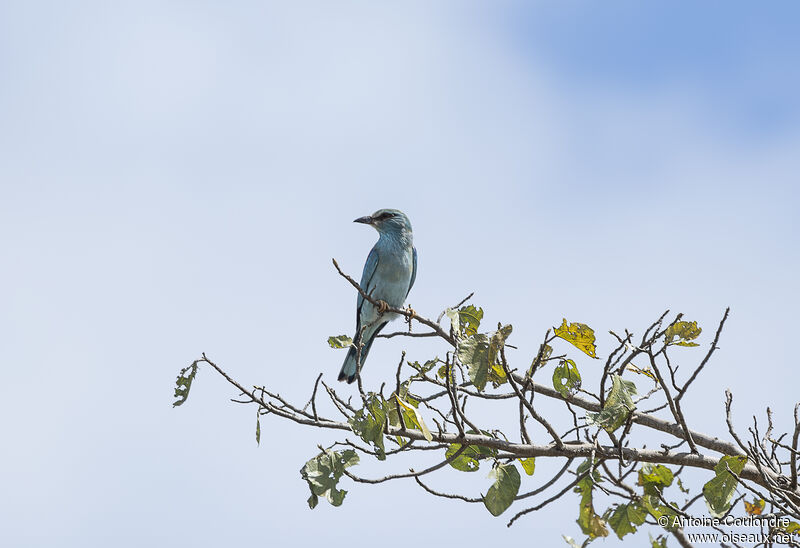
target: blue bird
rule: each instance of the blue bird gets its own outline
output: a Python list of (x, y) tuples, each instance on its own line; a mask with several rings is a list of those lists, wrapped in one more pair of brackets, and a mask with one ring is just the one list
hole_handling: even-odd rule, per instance
[[(395, 308), (401, 308), (415, 280), (417, 265), (417, 252), (413, 245), (412, 227), (408, 217), (397, 209), (381, 209), (369, 216), (358, 218), (354, 222), (371, 225), (379, 232), (379, 238), (369, 254), (365, 263), (360, 284), (361, 288), (376, 300), (382, 302), (380, 308), (374, 305), (359, 294), (357, 299), (356, 322), (356, 332), (351, 346), (339, 373), (338, 380), (352, 383), (356, 378), (358, 360), (362, 368), (375, 337), (388, 322), (400, 315), (392, 313), (385, 313), (385, 305)], [(360, 360), (356, 359), (360, 349)]]

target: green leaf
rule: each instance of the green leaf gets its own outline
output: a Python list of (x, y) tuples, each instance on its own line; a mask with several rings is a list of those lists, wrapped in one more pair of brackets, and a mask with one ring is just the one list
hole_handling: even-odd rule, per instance
[(194, 362), (189, 366), (181, 370), (177, 378), (174, 396), (177, 400), (173, 403), (173, 407), (179, 406), (186, 402), (191, 388), (192, 383), (196, 375), (198, 368), (197, 362)]
[(474, 386), (480, 391), (484, 390), (488, 380), (489, 366), (489, 337), (485, 334), (477, 334), (459, 341), (457, 354), (460, 362), (468, 368), (468, 375)]
[(588, 423), (602, 427), (608, 432), (613, 432), (625, 423), (629, 415), (635, 407), (632, 397), (637, 394), (636, 387), (634, 383), (630, 381), (624, 380), (617, 374), (612, 374), (612, 388), (606, 400), (602, 410), (598, 413), (586, 413)]
[(341, 452), (335, 451), (323, 451), (306, 463), (300, 470), (301, 477), (306, 481), (311, 492), (308, 502), (310, 508), (315, 508), (318, 502), (318, 497), (323, 496), (334, 506), (341, 506), (347, 491), (337, 489), (337, 484), (345, 468), (358, 464), (359, 458), (355, 451), (349, 449)]
[(439, 361), (438, 358), (434, 358), (434, 359), (426, 361), (423, 365), (416, 361), (407, 363), (409, 366), (417, 371), (421, 374), (425, 374), (431, 371)]
[(669, 506), (661, 502), (663, 490), (674, 482), (674, 473), (666, 466), (649, 463), (644, 463), (640, 469), (638, 475), (638, 485), (643, 486), (644, 493), (640, 500), (641, 506), (656, 519), (666, 515), (668, 519), (666, 529), (671, 530), (680, 527), (679, 522), (675, 520), (677, 516), (676, 512)]
[[(443, 381), (447, 380), (446, 379), (446, 373), (448, 366), (447, 364), (444, 364), (438, 368), (437, 373), (437, 377)], [(451, 375), (451, 382), (455, 384), (455, 373), (451, 366), (450, 377)]]
[(701, 334), (702, 328), (698, 327), (696, 321), (691, 322), (683, 321), (679, 321), (668, 327), (665, 333), (665, 340), (666, 344), (690, 347), (698, 346), (698, 343), (690, 342)]
[(482, 308), (477, 308), (471, 304), (458, 309), (458, 315), (462, 336), (468, 337), (476, 334), (482, 320), (484, 313)]
[(690, 492), (689, 488), (685, 488), (680, 478), (678, 478), (677, 481), (677, 485), (681, 492), (687, 494)]
[(330, 347), (336, 349), (340, 349), (349, 348), (352, 344), (353, 341), (352, 338), (346, 335), (341, 335), (337, 336), (330, 336), (328, 339), (328, 343)]
[[(460, 362), (468, 368), (468, 375), (473, 384), (479, 391), (483, 391), (489, 379), (496, 388), (507, 381), (506, 376), (498, 356), (512, 330), (512, 325), (501, 326), (496, 332), (488, 334), (475, 334), (459, 340), (457, 353)], [(441, 376), (445, 375), (440, 368)]]
[(529, 457), (531, 458), (518, 459), (522, 466), (525, 472), (529, 476), (533, 476), (535, 469), (535, 457)]
[(574, 361), (570, 359), (566, 359), (561, 361), (559, 366), (555, 367), (553, 374), (553, 387), (566, 399), (568, 399), (577, 392), (581, 385), (581, 377)]
[(358, 435), (363, 441), (372, 444), (377, 454), (378, 460), (385, 460), (384, 431), (387, 419), (387, 404), (380, 395), (371, 392), (367, 394), (367, 403), (365, 407), (359, 410), (348, 421), (354, 433)]
[(734, 474), (739, 475), (747, 462), (747, 457), (743, 456), (723, 456), (715, 467), (715, 477), (704, 485), (703, 489), (703, 493), (710, 514), (714, 517), (718, 518), (723, 516), (730, 508), (730, 502), (734, 494), (738, 481)]
[(620, 504), (608, 518), (608, 523), (621, 540), (627, 534), (636, 532), (638, 526), (643, 524), (648, 513), (647, 510), (637, 503), (632, 503), (628, 504)]
[[(457, 457), (450, 462), (450, 466), (458, 470), (466, 472), (473, 472), (478, 470), (480, 465), (480, 460), (491, 457), (497, 456), (497, 450), (481, 446), (470, 445)], [(451, 444), (447, 449), (445, 457), (449, 459), (461, 448), (461, 444)], [(474, 433), (473, 430), (468, 433)]]
[(569, 342), (592, 358), (597, 358), (596, 354), (595, 339), (594, 331), (586, 325), (581, 323), (573, 323), (567, 324), (567, 320), (563, 319), (561, 327), (554, 328), (554, 334), (559, 337)]
[(664, 487), (668, 487), (672, 484), (674, 477), (673, 473), (668, 467), (661, 465), (657, 465), (650, 463), (645, 463), (639, 471), (639, 485), (646, 486), (653, 485), (659, 488), (659, 492), (662, 492)]
[(488, 477), (496, 479), (494, 483), (483, 497), (484, 504), (489, 511), (494, 516), (499, 516), (511, 505), (518, 492), (521, 483), (521, 479), (516, 467), (512, 464), (496, 466), (490, 473)]
[(651, 544), (651, 548), (667, 548), (667, 538), (662, 535), (658, 536), (654, 539), (650, 533), (649, 536)]

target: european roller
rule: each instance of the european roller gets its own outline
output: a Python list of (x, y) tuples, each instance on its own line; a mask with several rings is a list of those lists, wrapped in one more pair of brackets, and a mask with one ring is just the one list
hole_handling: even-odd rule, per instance
[(359, 294), (357, 299), (356, 320), (356, 330), (353, 340), (353, 345), (349, 350), (338, 377), (339, 381), (354, 382), (357, 374), (357, 354), (360, 349), (360, 364), (362, 369), (375, 337), (389, 321), (396, 318), (399, 314), (385, 313), (385, 305), (395, 308), (401, 308), (416, 279), (417, 253), (413, 245), (412, 227), (408, 217), (397, 209), (381, 209), (369, 216), (358, 218), (354, 222), (371, 225), (379, 232), (379, 238), (367, 257), (360, 283), (361, 288), (369, 295), (382, 304), (375, 306)]

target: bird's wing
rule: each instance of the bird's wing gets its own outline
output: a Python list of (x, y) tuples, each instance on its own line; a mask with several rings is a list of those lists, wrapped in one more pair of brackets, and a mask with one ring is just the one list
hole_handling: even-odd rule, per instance
[(407, 296), (414, 284), (416, 276), (417, 268), (417, 251), (415, 247), (413, 247), (412, 250), (413, 259), (412, 272), (408, 289), (406, 295)]
[[(369, 295), (373, 288), (372, 281), (377, 270), (379, 259), (379, 255), (376, 247), (373, 247), (369, 254), (365, 263), (360, 284), (361, 288)], [(364, 301), (363, 296), (359, 293), (357, 300), (356, 320), (357, 326), (357, 333), (360, 332), (361, 325), (360, 322), (361, 311)]]

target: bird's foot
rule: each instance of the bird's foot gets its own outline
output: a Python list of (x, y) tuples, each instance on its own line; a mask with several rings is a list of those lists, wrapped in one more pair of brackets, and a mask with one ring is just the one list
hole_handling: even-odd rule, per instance
[(405, 320), (408, 325), (409, 329), (409, 331), (411, 331), (412, 323), (412, 319), (417, 315), (415, 311), (411, 306), (412, 305), (408, 305), (406, 308), (407, 314)]
[(378, 300), (378, 314), (380, 315), (384, 314), (389, 307), (389, 305), (386, 301), (382, 300)]

